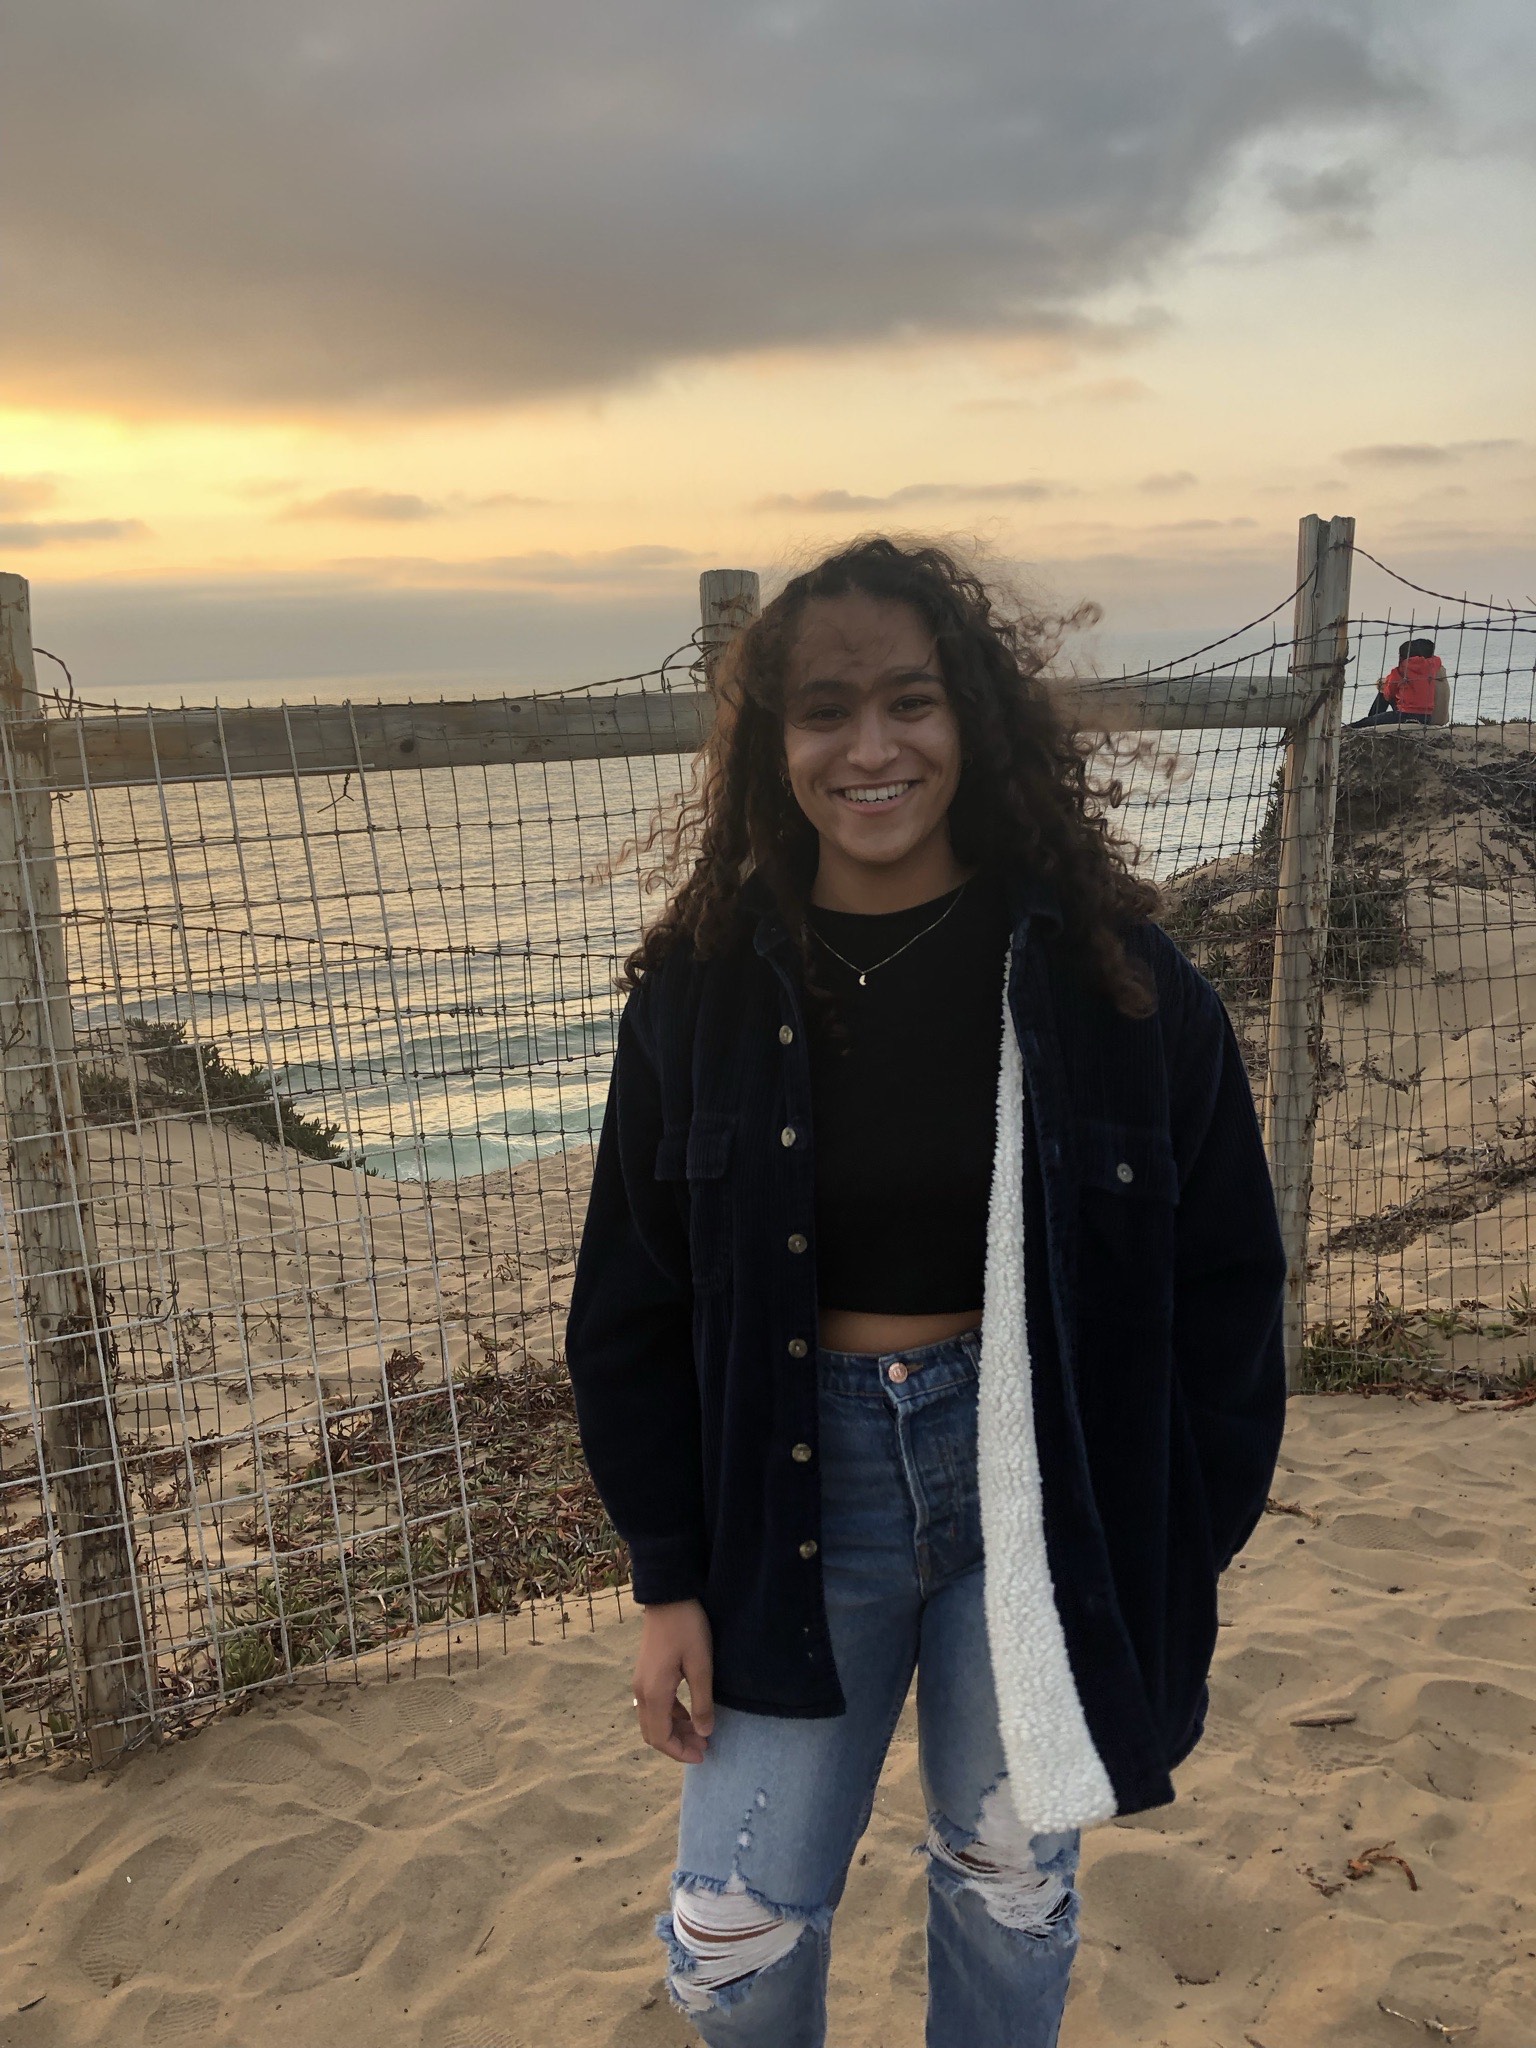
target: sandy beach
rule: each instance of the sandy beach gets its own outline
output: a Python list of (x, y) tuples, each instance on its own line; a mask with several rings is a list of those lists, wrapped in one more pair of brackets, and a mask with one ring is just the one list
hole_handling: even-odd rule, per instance
[[(1531, 1411), (1311, 1396), (1295, 1403), (1272, 1511), (1226, 1583), (1211, 1727), (1170, 1808), (1090, 1835), (1083, 1874), (1084, 1942), (1064, 2036), (1068, 2048), (1131, 2043), (1183, 2048), (1364, 2048), (1464, 2036), (1478, 2048), (1531, 2048), (1536, 1977), (1536, 1442)], [(430, 2048), (537, 2048), (554, 2041), (655, 2048), (693, 2038), (666, 2000), (651, 1926), (671, 1861), (676, 1769), (637, 1743), (626, 1699), (636, 1624), (626, 1617), (531, 1647), (391, 1681), (286, 1687), (193, 1737), (94, 1780), (42, 1774), (7, 1785), (0, 1888), (0, 2040), (9, 2048), (244, 2048), (279, 2035), (294, 2048), (326, 2048), (340, 2036)], [(921, 1809), (911, 1715), (899, 1729), (838, 1923), (831, 2039), (841, 2048), (905, 2048), (922, 2037)]]
[[(261, 1603), (275, 1576), (308, 1606), (286, 1639), (295, 1661), (327, 1660), (193, 1734), (95, 1779), (69, 1761), (0, 1784), (0, 2048), (246, 2048), (281, 2033), (293, 2048), (326, 2048), (339, 2033), (417, 2048), (515, 2048), (578, 2041), (642, 2048), (694, 2038), (666, 2000), (651, 1920), (664, 1902), (677, 1792), (675, 1768), (638, 1744), (627, 1700), (637, 1623), (613, 1593), (561, 1635), (529, 1616), (463, 1625), (450, 1385), (487, 1607), (611, 1577), (616, 1558), (577, 1454), (557, 1347), (591, 1164), (586, 1150), (452, 1184), (383, 1182), (174, 1116), (90, 1138), (100, 1231), (122, 1339), (118, 1403), (163, 1636), (162, 1680), (210, 1696), (280, 1669), (285, 1641)], [(1536, 884), (1500, 804), (1524, 799), (1530, 727), (1458, 734), (1456, 758), (1382, 754), (1340, 838), (1363, 887), (1399, 887), (1406, 943), (1358, 989), (1330, 993), (1315, 1194), (1312, 1319), (1337, 1326), (1338, 1369), (1503, 1400), (1310, 1394), (1294, 1401), (1272, 1509), (1225, 1584), (1210, 1726), (1168, 1809), (1093, 1833), (1083, 1864), (1084, 1942), (1063, 2039), (1069, 2048), (1386, 2048), (1418, 2039), (1533, 2048), (1536, 2003), (1536, 1412), (1525, 1393), (1531, 1351), (1532, 1031), (1522, 997), (1536, 982)], [(838, 1923), (831, 2037), (837, 2048), (902, 2048), (922, 2037), (922, 1812), (911, 1714), (902, 1720)], [(21, 1540), (37, 1510), (18, 1331), (0, 1328), (0, 1404), (10, 1533)], [(1197, 872), (1232, 972), (1264, 918), (1262, 856)], [(414, 1530), (417, 1611), (434, 1625), (415, 1677), (397, 1531), (403, 1511)], [(8, 1711), (36, 1727), (60, 1682), (50, 1666), (17, 1664)], [(1250, 1012), (1227, 990), (1250, 1045), (1268, 972), (1258, 957)], [(272, 1530), (257, 1515), (259, 1467), (275, 1503)]]

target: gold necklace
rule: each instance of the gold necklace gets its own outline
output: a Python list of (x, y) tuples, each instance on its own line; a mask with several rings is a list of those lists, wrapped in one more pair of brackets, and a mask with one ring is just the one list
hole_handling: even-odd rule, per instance
[(842, 955), (811, 923), (808, 928), (824, 949), (856, 976), (860, 987), (866, 986), (869, 975), (893, 961), (921, 939), (937, 929), (957, 907), (969, 880), (959, 885), (951, 901), (933, 921), (890, 954), (862, 969)]

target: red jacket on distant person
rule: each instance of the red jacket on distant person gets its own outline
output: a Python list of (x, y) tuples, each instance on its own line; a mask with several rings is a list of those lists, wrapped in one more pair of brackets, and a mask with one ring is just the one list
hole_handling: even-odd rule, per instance
[(1402, 714), (1432, 714), (1435, 708), (1436, 685), (1444, 676), (1443, 664), (1437, 656), (1413, 655), (1394, 667), (1380, 685), (1381, 695)]

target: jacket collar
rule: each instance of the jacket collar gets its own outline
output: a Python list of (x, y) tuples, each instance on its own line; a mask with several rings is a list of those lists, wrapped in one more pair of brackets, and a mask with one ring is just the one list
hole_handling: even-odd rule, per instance
[[(1032, 921), (1040, 920), (1062, 927), (1063, 916), (1059, 891), (1052, 882), (1022, 867), (1010, 868), (1002, 879), (1017, 942)], [(791, 945), (790, 936), (761, 876), (755, 871), (742, 886), (741, 902), (754, 926), (753, 947), (762, 956)]]

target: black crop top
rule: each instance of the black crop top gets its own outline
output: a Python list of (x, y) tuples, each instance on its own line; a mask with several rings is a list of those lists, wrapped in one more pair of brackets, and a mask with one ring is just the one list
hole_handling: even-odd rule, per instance
[[(987, 1214), (994, 1145), (1008, 918), (1001, 892), (980, 873), (958, 893), (897, 913), (868, 916), (811, 909), (816, 978), (834, 996), (842, 1035), (815, 1023), (810, 1032), (816, 1184), (815, 1218), (819, 1301), (822, 1308), (885, 1314), (961, 1313), (982, 1308)], [(828, 948), (863, 969), (915, 938), (909, 949), (871, 973), (865, 986)], [(940, 925), (933, 922), (952, 900), (953, 907)]]

